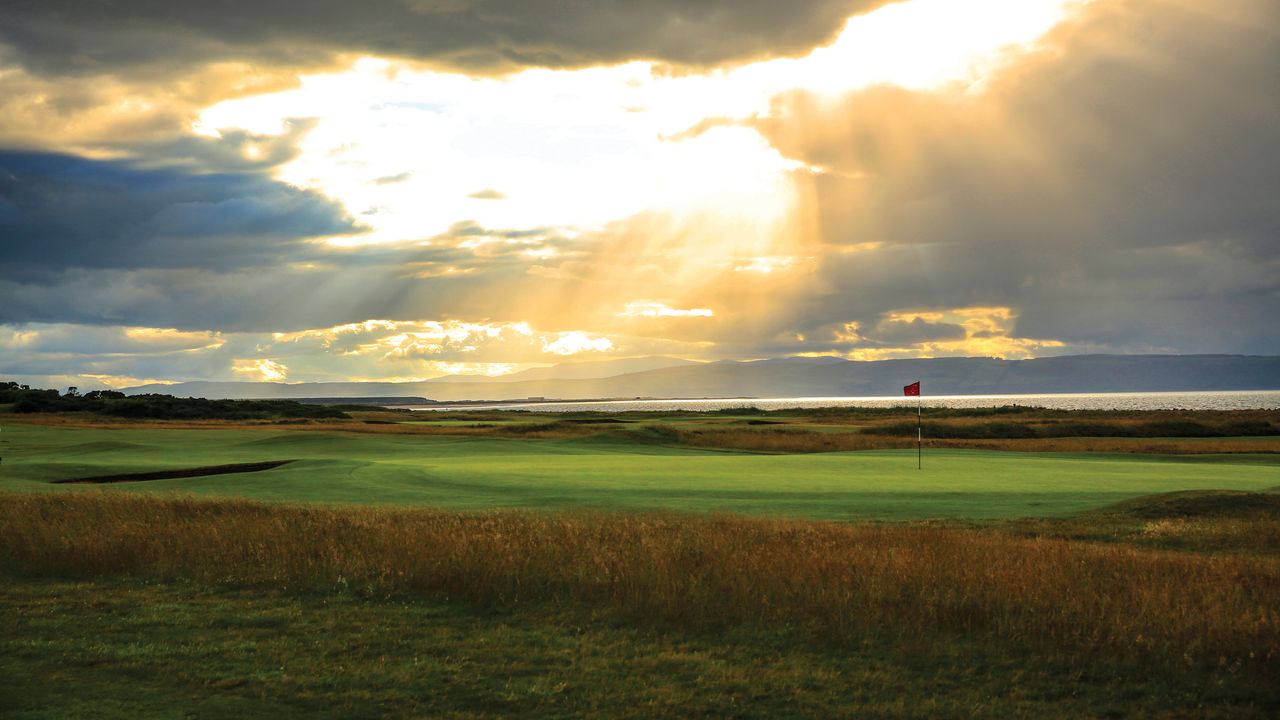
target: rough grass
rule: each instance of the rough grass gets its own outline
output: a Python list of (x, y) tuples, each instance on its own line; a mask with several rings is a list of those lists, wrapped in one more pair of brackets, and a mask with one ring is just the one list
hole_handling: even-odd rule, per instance
[(888, 438), (856, 433), (813, 432), (801, 429), (777, 428), (762, 430), (730, 428), (726, 429), (691, 430), (673, 429), (666, 436), (672, 444), (701, 447), (756, 451), (760, 452), (805, 453), (886, 449), (899, 449), (915, 447), (915, 440), (893, 437)]
[(476, 513), (368, 508), (327, 508), (89, 492), (70, 494), (0, 494), (0, 569), (13, 575), (81, 579), (120, 577), (307, 592), (343, 591), (371, 597), (416, 597), (481, 606), (550, 608), (606, 615), (619, 620), (701, 633), (745, 627), (783, 628), (802, 637), (840, 646), (870, 635), (910, 643), (943, 636), (982, 637), (1082, 658), (1098, 654), (1166, 665), (1218, 667), (1280, 683), (1280, 558), (1268, 555), (1188, 553), (938, 525), (853, 525), (706, 515), (495, 512)]
[[(1112, 416), (1084, 413), (1063, 417), (1051, 416), (1026, 416), (996, 421), (969, 419), (938, 421), (931, 419), (922, 425), (926, 437), (944, 439), (1008, 439), (1068, 437), (1203, 438), (1280, 435), (1279, 413), (1272, 411), (1207, 412), (1203, 411), (1159, 411), (1146, 413), (1136, 417), (1128, 415)], [(874, 434), (915, 437), (917, 431), (917, 422), (899, 420), (869, 425), (862, 432)]]
[[(722, 412), (534, 413), (523, 411), (446, 412), (413, 413), (376, 410), (352, 411), (353, 419), (305, 419), (238, 421), (125, 420), (81, 414), (24, 416), (22, 423), (62, 427), (105, 428), (279, 430), (338, 432), (379, 435), (413, 435), (567, 440), (594, 437), (628, 442), (773, 453), (806, 453), (913, 448), (917, 428), (913, 408), (845, 408), (763, 411), (748, 408)], [(1153, 454), (1280, 453), (1280, 412), (1269, 410), (1211, 411), (1071, 411), (1014, 406), (998, 408), (926, 408), (925, 441), (927, 446), (1039, 452), (1116, 452)]]
[[(1180, 438), (1092, 437), (1071, 437), (937, 438), (927, 437), (924, 441), (925, 448), (961, 448), (1024, 452), (1085, 452), (1172, 455), (1224, 454), (1280, 454), (1280, 438), (1198, 438), (1193, 443)], [(803, 429), (782, 427), (759, 430), (739, 428), (689, 430), (677, 428), (651, 435), (670, 445), (779, 453), (811, 453), (916, 448), (914, 432), (909, 436), (852, 432), (817, 432)]]
[(1038, 654), (1017, 645), (959, 638), (907, 644), (869, 637), (854, 647), (828, 648), (766, 629), (702, 634), (637, 627), (571, 612), (484, 608), (419, 599), (370, 599), (347, 593), (302, 593), (122, 579), (76, 581), (0, 575), (0, 677), (0, 716), (16, 719), (191, 717), (207, 720), (259, 718), (488, 718), (492, 717), (683, 718), (966, 718), (1062, 720), (1109, 717), (1270, 718), (1280, 706), (1280, 692), (1227, 667), (1171, 671), (1106, 657), (1077, 658)]
[(1184, 518), (1216, 519), (1221, 518), (1280, 520), (1280, 494), (1270, 493), (1217, 491), (1211, 492), (1187, 491), (1133, 499), (1093, 513), (1098, 516), (1122, 515), (1153, 519)]
[(1280, 493), (1264, 492), (1216, 491), (1180, 491), (1136, 498), (1072, 517), (1051, 520), (1023, 519), (1007, 522), (1004, 527), (1034, 537), (1054, 537), (1106, 542), (1121, 542), (1143, 546), (1211, 553), (1223, 552), (1280, 556)]
[(925, 439), (926, 447), (964, 448), (1036, 453), (1057, 452), (1124, 453), (1158, 455), (1251, 454), (1280, 454), (1280, 438), (1163, 438), (1059, 437), (1027, 439), (951, 439), (947, 440)]

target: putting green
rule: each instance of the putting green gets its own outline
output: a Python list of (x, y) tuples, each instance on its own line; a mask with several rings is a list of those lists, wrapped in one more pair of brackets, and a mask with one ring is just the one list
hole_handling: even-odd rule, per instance
[(75, 429), (9, 424), (0, 435), (0, 490), (82, 491), (86, 485), (49, 485), (50, 480), (273, 460), (296, 460), (286, 466), (262, 472), (103, 485), (113, 492), (189, 492), (272, 500), (420, 505), (454, 508), (565, 507), (722, 511), (838, 519), (983, 518), (1062, 515), (1142, 495), (1189, 489), (1265, 490), (1280, 487), (1280, 459), (1262, 455), (1173, 457), (1167, 456), (1031, 453), (948, 450), (926, 451), (924, 470), (917, 470), (913, 450), (779, 455), (654, 446), (615, 440), (530, 440), (406, 435), (345, 434), (311, 431)]

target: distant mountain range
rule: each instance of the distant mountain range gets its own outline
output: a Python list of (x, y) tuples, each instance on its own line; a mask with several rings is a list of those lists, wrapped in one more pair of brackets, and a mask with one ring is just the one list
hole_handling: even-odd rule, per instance
[(437, 401), (480, 400), (514, 400), (535, 397), (569, 399), (654, 397), (658, 398), (880, 396), (900, 395), (902, 386), (920, 379), (925, 395), (1280, 389), (1280, 357), (1223, 355), (1082, 355), (1023, 360), (980, 358), (909, 359), (860, 362), (828, 357), (701, 363), (671, 358), (641, 358), (583, 363), (570, 363), (514, 374), (501, 379), (461, 379), (453, 377), (406, 383), (356, 382), (319, 383), (189, 382), (169, 385), (155, 384), (125, 389), (126, 394), (156, 393), (213, 398), (337, 398), (393, 396), (418, 396)]

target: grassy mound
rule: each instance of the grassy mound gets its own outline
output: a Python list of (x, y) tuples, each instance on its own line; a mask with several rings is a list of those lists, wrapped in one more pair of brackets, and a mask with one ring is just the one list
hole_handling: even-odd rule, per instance
[(1119, 515), (1145, 519), (1188, 519), (1203, 518), (1226, 519), (1272, 519), (1280, 522), (1280, 493), (1262, 492), (1220, 491), (1182, 491), (1135, 498), (1095, 511), (1097, 515)]

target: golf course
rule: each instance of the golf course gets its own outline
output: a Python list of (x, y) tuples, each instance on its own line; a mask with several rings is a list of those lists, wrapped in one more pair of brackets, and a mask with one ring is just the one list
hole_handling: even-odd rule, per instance
[[(1015, 452), (930, 447), (919, 470), (915, 449), (785, 454), (656, 444), (640, 433), (624, 432), (549, 439), (283, 430), (97, 428), (12, 425), (2, 431), (4, 453), (0, 476), (4, 489), (67, 490), (84, 486), (52, 483), (85, 478), (122, 476), (125, 481), (108, 483), (112, 490), (158, 493), (192, 493), (272, 501), (407, 505), (465, 510), (515, 508), (728, 512), (798, 518), (849, 520), (983, 519), (1066, 515), (1145, 495), (1187, 490), (1266, 490), (1280, 487), (1280, 455), (1259, 453), (1167, 455), (1109, 453)], [(269, 470), (128, 482), (131, 474), (283, 461)]]
[(87, 399), (85, 407), (0, 415), (0, 611), (14, 620), (0, 629), (1, 714), (19, 718), (172, 716), (225, 717), (686, 717), (1275, 717), (1280, 703), (1280, 425), (1275, 411), (1060, 411), (1029, 408), (928, 409), (919, 420), (926, 439), (918, 449), (911, 408), (647, 413), (413, 412), (366, 408), (157, 400)]

